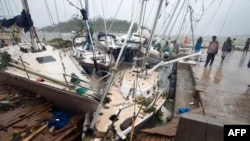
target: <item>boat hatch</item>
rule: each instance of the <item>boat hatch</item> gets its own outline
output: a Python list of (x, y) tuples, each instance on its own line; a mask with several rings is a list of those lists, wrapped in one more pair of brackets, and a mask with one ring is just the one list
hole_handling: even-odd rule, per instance
[(41, 63), (46, 63), (56, 61), (56, 59), (52, 56), (44, 56), (42, 57), (38, 57), (35, 59), (39, 62), (37, 63), (43, 64)]

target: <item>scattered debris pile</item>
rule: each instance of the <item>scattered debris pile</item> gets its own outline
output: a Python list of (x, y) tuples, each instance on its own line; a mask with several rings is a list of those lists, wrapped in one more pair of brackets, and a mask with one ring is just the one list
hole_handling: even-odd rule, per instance
[(1, 84), (0, 85), (0, 140), (9, 141), (17, 141), (21, 140), (25, 141), (38, 140), (54, 141), (65, 140), (77, 140), (81, 137), (83, 118), (84, 117), (82, 113), (71, 113), (61, 110), (57, 109), (49, 102), (45, 100), (41, 97), (33, 93), (30, 93), (24, 90)]

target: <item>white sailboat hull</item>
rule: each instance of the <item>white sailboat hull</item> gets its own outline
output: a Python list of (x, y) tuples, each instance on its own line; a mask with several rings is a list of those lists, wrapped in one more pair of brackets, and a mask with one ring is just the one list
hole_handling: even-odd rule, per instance
[[(48, 100), (53, 102), (56, 106), (64, 108), (69, 110), (81, 112), (94, 111), (98, 105), (98, 101), (95, 95), (95, 85), (92, 85), (92, 81), (77, 62), (73, 60), (68, 51), (58, 50), (50, 46), (46, 46), (46, 50), (36, 51), (38, 52), (33, 52), (30, 44), (24, 43), (20, 43), (17, 45), (4, 47), (2, 51), (8, 52), (11, 56), (12, 62), (8, 63), (11, 65), (6, 68), (0, 73), (2, 83), (4, 83), (18, 87), (26, 89), (42, 96)], [(73, 73), (78, 77), (79, 83), (71, 82)], [(87, 90), (83, 93), (79, 90)]]

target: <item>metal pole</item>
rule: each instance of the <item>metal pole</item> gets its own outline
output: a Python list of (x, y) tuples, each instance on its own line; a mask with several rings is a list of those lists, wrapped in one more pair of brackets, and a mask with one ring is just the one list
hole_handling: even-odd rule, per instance
[(193, 10), (192, 12), (192, 8), (193, 7), (189, 6), (190, 10), (190, 16), (191, 24), (192, 38), (192, 44), (193, 44), (192, 48), (193, 52), (195, 50), (194, 47), (194, 38), (193, 29), (193, 25), (192, 14)]
[[(35, 31), (33, 25), (30, 29), (30, 35), (32, 47), (33, 47), (35, 51), (38, 51), (38, 45), (35, 39), (36, 35), (35, 37)], [(26, 13), (29, 13), (29, 8), (27, 0), (22, 0), (23, 9), (24, 9)]]
[(90, 130), (93, 130), (95, 124), (98, 116), (99, 114), (104, 100), (113, 82), (113, 80), (115, 76), (115, 74), (117, 70), (117, 68), (123, 53), (125, 47), (129, 36), (132, 30), (135, 20), (136, 16), (134, 16), (129, 29), (127, 35), (127, 36), (120, 51), (119, 55), (113, 68), (112, 67), (112, 72), (110, 77), (106, 88), (105, 87), (105, 91), (100, 102), (99, 101), (98, 107), (95, 113), (94, 114), (93, 120), (92, 121), (90, 125)]

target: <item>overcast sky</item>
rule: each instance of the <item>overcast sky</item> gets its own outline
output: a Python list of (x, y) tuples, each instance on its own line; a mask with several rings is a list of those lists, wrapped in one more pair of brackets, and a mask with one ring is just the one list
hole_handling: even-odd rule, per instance
[[(156, 32), (161, 35), (167, 26), (166, 34), (175, 34), (179, 33), (186, 34), (191, 34), (190, 10), (187, 6), (191, 6), (193, 10), (192, 17), (192, 21), (193, 31), (195, 35), (221, 35), (225, 36), (242, 35), (250, 35), (250, 19), (248, 14), (250, 13), (250, 0), (181, 0), (165, 0), (164, 3), (166, 2), (170, 3), (166, 6), (163, 6), (162, 9)], [(79, 14), (79, 10), (69, 4), (68, 0), (34, 0), (28, 0), (31, 15), (35, 26), (38, 27), (42, 27), (56, 23), (66, 21), (72, 18), (73, 15)], [(130, 21), (135, 14), (136, 10), (139, 5), (140, 0), (89, 0), (89, 9), (90, 19), (99, 16), (106, 18), (114, 18), (121, 2), (122, 2), (121, 6), (116, 18)], [(0, 0), (0, 15), (5, 17), (18, 15), (22, 9), (21, 0)], [(152, 29), (153, 21), (159, 1), (160, 0), (147, 0), (146, 12), (143, 24)], [(84, 0), (69, 0), (71, 2), (75, 5), (80, 8), (85, 6)], [(171, 23), (169, 22), (173, 13), (179, 16), (172, 17)], [(173, 12), (178, 2), (180, 2), (178, 8)], [(181, 7), (182, 11), (178, 9)], [(138, 23), (139, 20), (135, 21)]]

